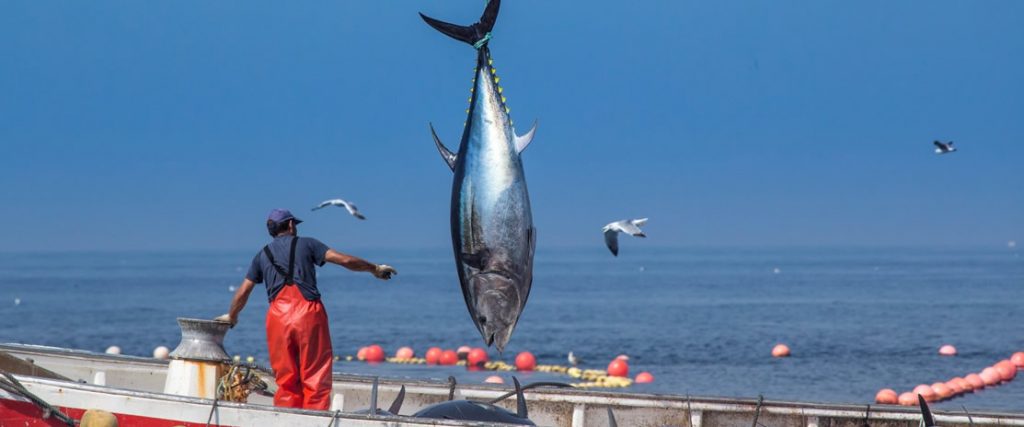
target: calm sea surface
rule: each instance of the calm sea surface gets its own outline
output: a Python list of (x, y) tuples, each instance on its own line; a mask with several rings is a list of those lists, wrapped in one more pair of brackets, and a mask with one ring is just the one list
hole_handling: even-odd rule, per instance
[[(634, 386), (629, 391), (743, 397), (843, 403), (870, 403), (878, 389), (889, 387), (901, 391), (977, 371), (1024, 348), (1024, 260), (1019, 251), (1003, 247), (983, 249), (870, 248), (786, 249), (648, 249), (638, 244), (626, 246), (618, 259), (602, 248), (540, 251), (537, 256), (534, 286), (525, 312), (504, 355), (490, 354), (510, 362), (519, 351), (531, 350), (542, 364), (563, 364), (570, 349), (585, 359), (585, 367), (603, 368), (619, 352), (631, 355), (631, 373), (650, 371), (657, 377), (655, 383)], [(235, 253), (123, 253), (3, 254), (0, 258), (0, 341), (58, 346), (102, 352), (108, 345), (119, 345), (125, 354), (149, 355), (158, 344), (173, 348), (180, 338), (176, 316), (211, 318), (225, 312), (232, 296), (228, 286), (238, 285), (255, 250)], [(462, 299), (449, 248), (430, 250), (369, 250), (354, 254), (393, 265), (401, 272), (393, 282), (383, 282), (333, 266), (320, 270), (320, 286), (331, 322), (336, 355), (354, 354), (360, 346), (378, 342), (390, 355), (398, 346), (411, 345), (420, 355), (428, 346), (482, 345)], [(260, 284), (225, 344), (229, 352), (267, 360), (263, 323), (267, 302)], [(1024, 410), (1024, 374), (1010, 383), (936, 405), (948, 409)], [(464, 382), (479, 382), (485, 375), (452, 368), (338, 362), (335, 371), (398, 376), (442, 378), (454, 373)], [(786, 360), (768, 356), (776, 342), (788, 343), (794, 355)], [(959, 347), (959, 357), (938, 357), (937, 348), (946, 342)]]

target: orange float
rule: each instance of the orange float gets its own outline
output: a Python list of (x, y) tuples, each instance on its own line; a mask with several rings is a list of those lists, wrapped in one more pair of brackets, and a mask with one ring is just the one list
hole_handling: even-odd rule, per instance
[(944, 382), (945, 386), (949, 388), (952, 392), (952, 396), (955, 396), (960, 394), (964, 391), (960, 385), (953, 380), (951, 378), (951, 380)]
[(1010, 360), (1016, 367), (1020, 369), (1024, 369), (1024, 352), (1016, 352), (1011, 356)]
[(937, 400), (944, 400), (949, 398), (953, 396), (953, 391), (945, 383), (939, 382), (935, 382), (931, 387), (935, 393)]
[(972, 391), (976, 390), (980, 390), (986, 387), (986, 384), (979, 374), (975, 373), (971, 373), (964, 377), (967, 382), (971, 385)]
[(440, 358), (443, 351), (437, 347), (430, 347), (425, 354), (425, 359), (427, 364), (431, 364), (434, 365), (439, 364)]
[(622, 377), (627, 377), (629, 369), (628, 362), (622, 359), (615, 359), (609, 363), (607, 369), (607, 373), (609, 376)]
[(516, 368), (520, 371), (532, 371), (536, 366), (536, 360), (534, 356), (529, 352), (525, 351), (520, 353), (516, 356), (515, 361)]
[(998, 384), (1002, 379), (1002, 377), (997, 370), (993, 367), (987, 367), (979, 374), (981, 378), (986, 386), (990, 386)]
[(943, 356), (953, 356), (957, 355), (957, 350), (954, 346), (947, 344), (942, 346), (941, 346), (939, 350), (939, 354)]
[(366, 360), (366, 355), (367, 347), (361, 347), (358, 351), (356, 356), (357, 360), (362, 361)]
[(399, 359), (409, 359), (413, 358), (415, 354), (412, 348), (408, 347), (401, 347), (395, 352), (395, 357)]
[(916, 406), (918, 403), (917, 395), (911, 392), (905, 392), (900, 394), (898, 398), (898, 404), (904, 406)]
[(385, 354), (382, 348), (378, 345), (374, 344), (366, 348), (365, 357), (367, 362), (376, 363), (382, 362), (385, 358)]
[(1009, 360), (1003, 360), (994, 365), (994, 366), (1003, 381), (1009, 381), (1013, 379), (1016, 375), (1017, 367)]
[(924, 384), (920, 384), (914, 388), (912, 392), (916, 395), (921, 395), (928, 402), (932, 402), (936, 400), (937, 396), (934, 390), (931, 386)]
[(876, 394), (875, 399), (876, 403), (883, 404), (898, 404), (898, 395), (894, 390), (890, 389), (882, 389)]
[(450, 350), (444, 350), (441, 354), (438, 362), (442, 365), (456, 365), (459, 359), (458, 355), (455, 351), (448, 349)]
[(646, 371), (640, 373), (636, 375), (634, 381), (639, 384), (646, 383), (650, 383), (654, 381), (653, 375)]
[(972, 384), (962, 377), (956, 377), (951, 381), (956, 383), (960, 388), (962, 393), (972, 392), (974, 388)]
[(790, 350), (788, 346), (784, 344), (776, 344), (773, 348), (771, 353), (773, 357), (779, 358), (786, 357), (790, 357)]

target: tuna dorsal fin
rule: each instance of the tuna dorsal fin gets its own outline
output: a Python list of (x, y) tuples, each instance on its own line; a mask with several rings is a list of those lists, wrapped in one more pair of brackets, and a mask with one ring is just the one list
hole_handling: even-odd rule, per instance
[(489, 0), (481, 17), (478, 22), (469, 26), (463, 26), (449, 23), (431, 18), (421, 13), (420, 14), (421, 18), (429, 25), (444, 34), (474, 46), (475, 48), (479, 49), (485, 45), (489, 39), (489, 35), (496, 21), (500, 5), (500, 0)]
[(404, 385), (402, 385), (398, 394), (388, 410), (392, 415), (398, 415), (404, 400), (406, 390)]
[(436, 132), (431, 123), (430, 128), (434, 142), (440, 154), (450, 168), (453, 172), (455, 168), (455, 163), (458, 155), (450, 151), (442, 142), (437, 135)]
[(528, 412), (525, 398), (523, 394), (522, 388), (517, 378), (513, 376), (514, 385), (516, 390), (517, 402), (517, 415), (519, 418), (528, 419)]
[(934, 419), (925, 399), (919, 393), (918, 395), (919, 405), (921, 410), (922, 416), (922, 422), (924, 427), (931, 427), (936, 426)]
[(515, 136), (515, 144), (517, 153), (521, 154), (532, 141), (534, 137), (537, 127), (537, 121), (535, 121), (533, 125), (529, 131), (525, 134), (521, 136)]

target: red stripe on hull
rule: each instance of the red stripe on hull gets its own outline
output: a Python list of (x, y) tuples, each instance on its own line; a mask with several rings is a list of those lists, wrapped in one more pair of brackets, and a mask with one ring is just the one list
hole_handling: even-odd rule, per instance
[[(0, 399), (0, 427), (34, 427), (38, 426), (59, 427), (67, 427), (64, 423), (53, 417), (42, 419), (43, 411), (34, 404), (29, 402)], [(195, 427), (205, 427), (206, 423), (194, 423), (172, 420), (114, 413), (120, 427), (172, 427), (176, 426)], [(84, 409), (58, 407), (63, 413), (76, 420), (80, 420), (86, 410)], [(227, 427), (214, 424), (210, 426)]]

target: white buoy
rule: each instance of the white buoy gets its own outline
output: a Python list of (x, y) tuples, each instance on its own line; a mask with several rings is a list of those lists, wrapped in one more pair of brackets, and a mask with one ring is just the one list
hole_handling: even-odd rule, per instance
[(777, 267), (773, 269), (773, 273), (776, 274), (780, 274), (781, 272), (781, 270)]
[(111, 346), (106, 349), (105, 353), (107, 354), (120, 355), (121, 353), (121, 348), (115, 345), (116, 346)]
[(20, 305), (21, 301), (20, 298), (14, 298), (14, 304), (15, 306)]
[(236, 287), (230, 284), (228, 288), (229, 292), (234, 292), (236, 291)]
[(1012, 249), (1016, 247), (1017, 246), (1017, 242), (1012, 240), (1010, 241), (1008, 241), (1007, 246)]
[(158, 359), (167, 359), (170, 351), (167, 347), (163, 346), (157, 346), (153, 351), (153, 358)]

